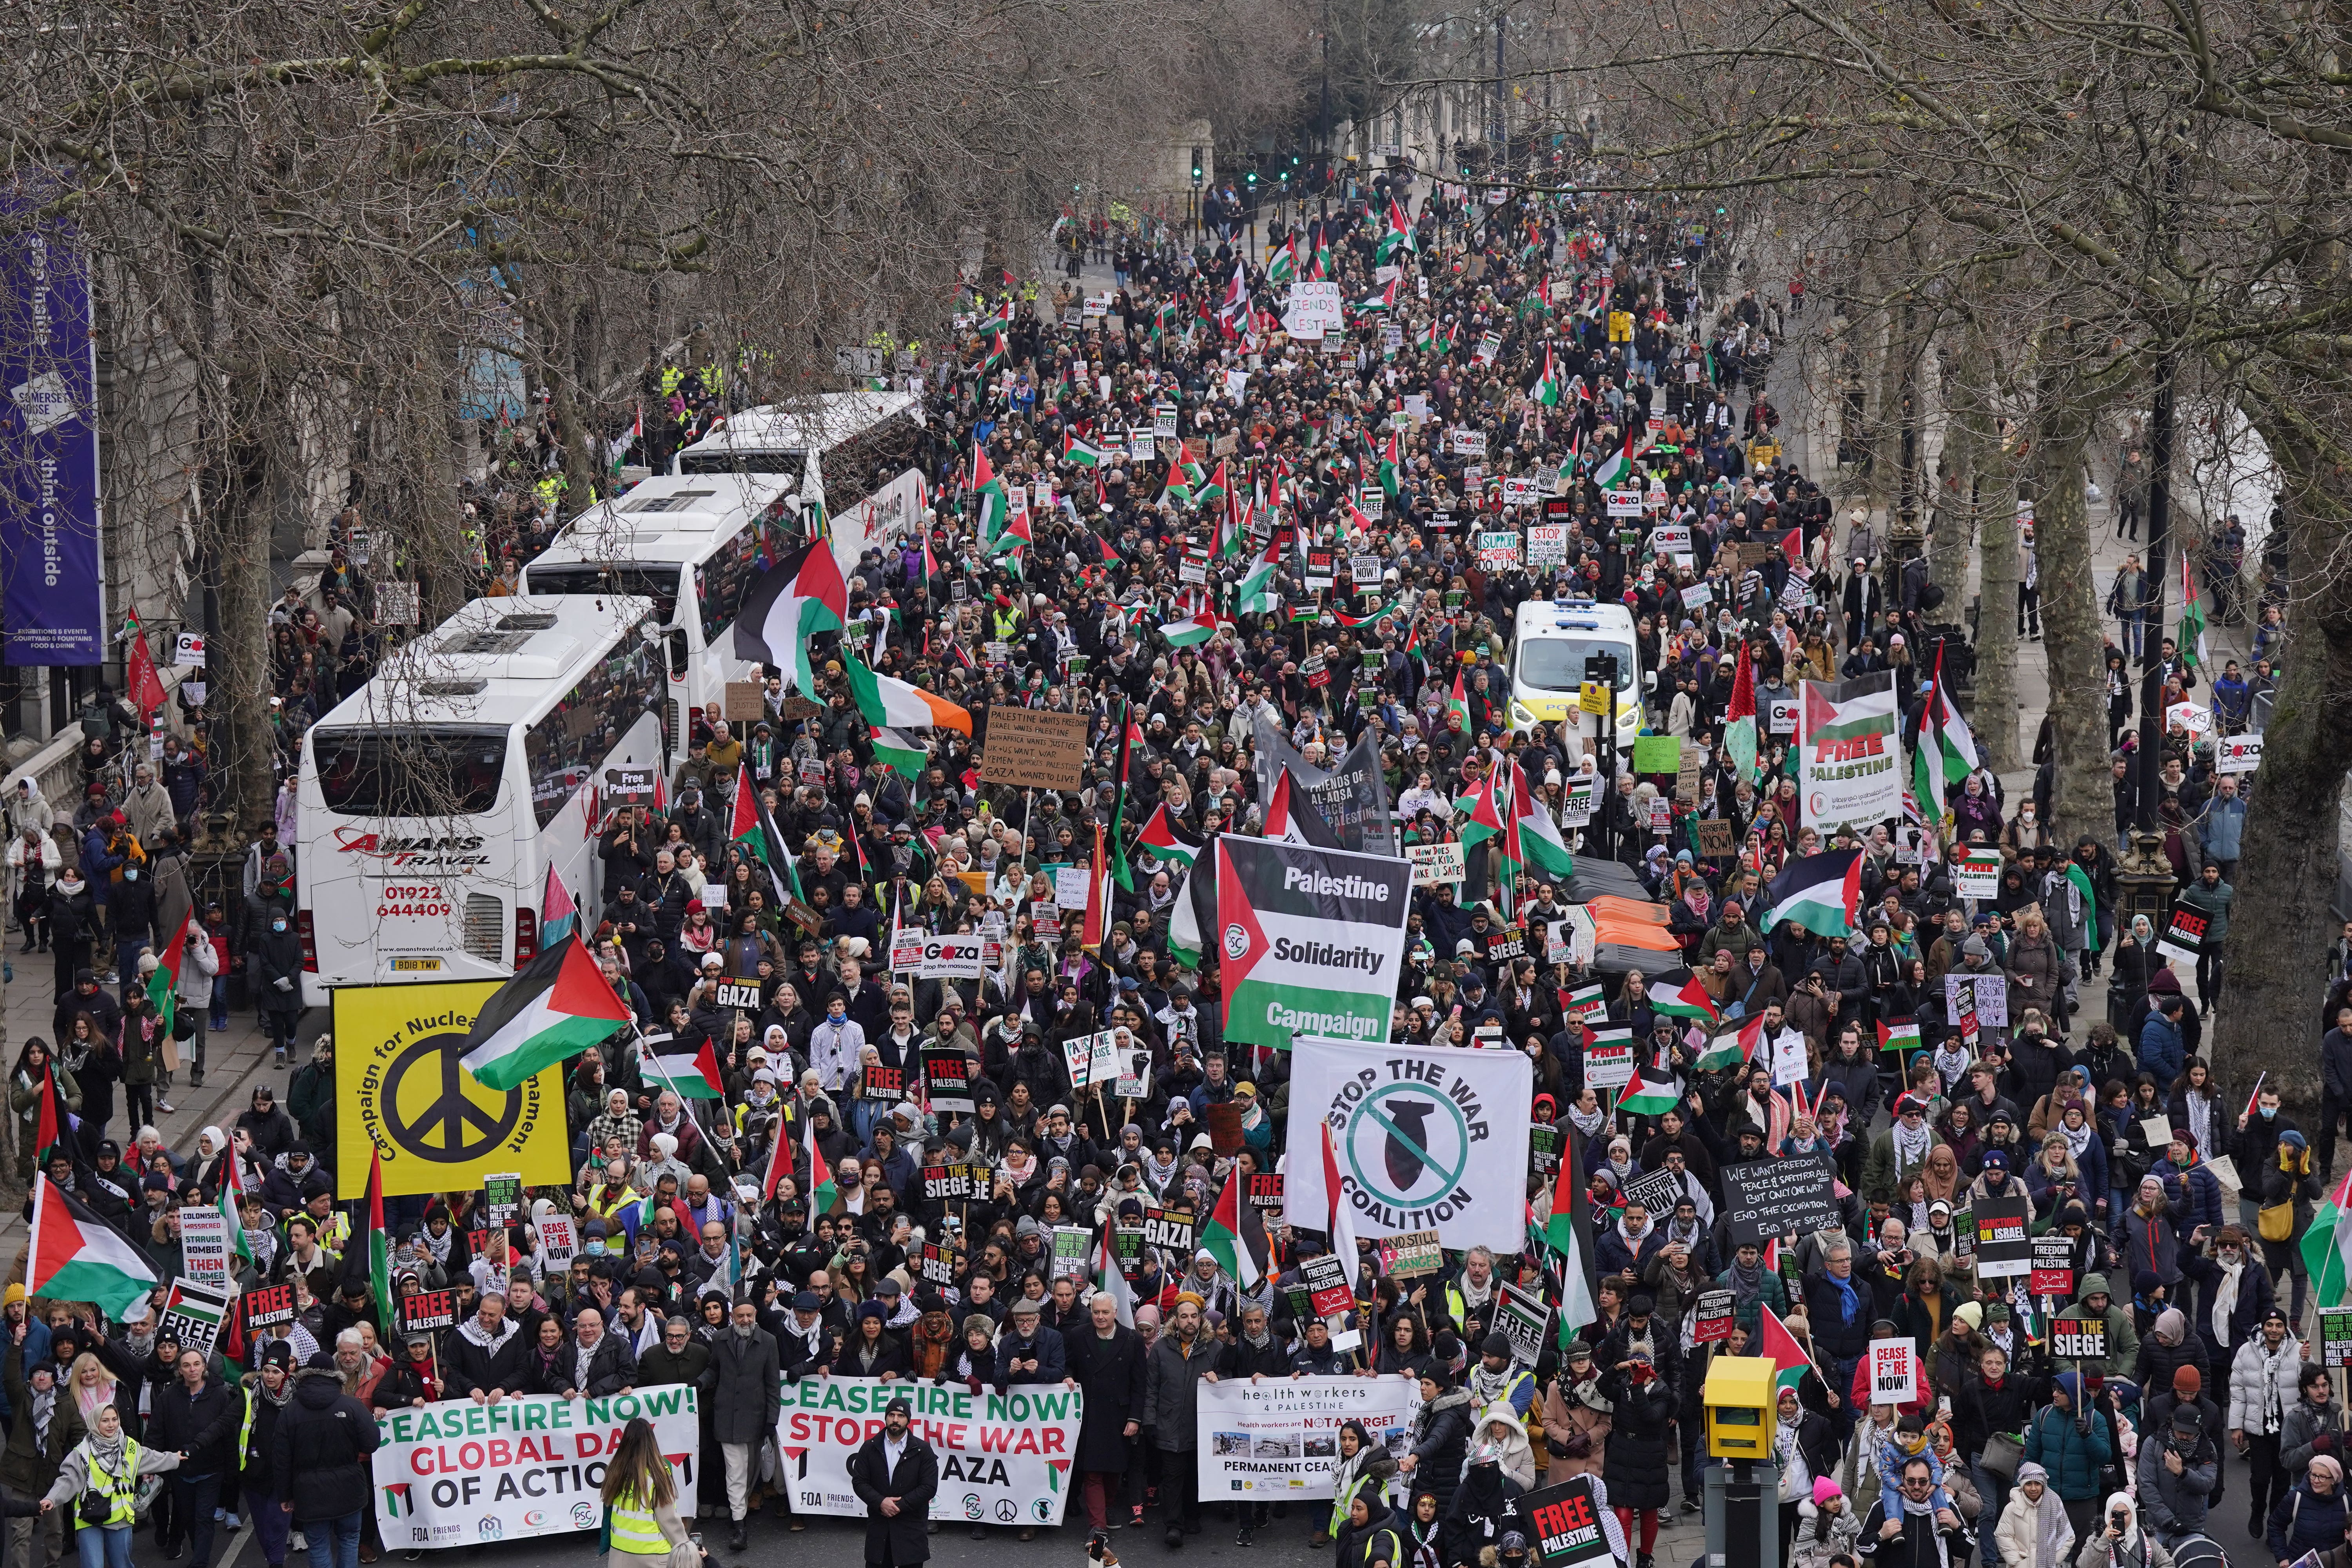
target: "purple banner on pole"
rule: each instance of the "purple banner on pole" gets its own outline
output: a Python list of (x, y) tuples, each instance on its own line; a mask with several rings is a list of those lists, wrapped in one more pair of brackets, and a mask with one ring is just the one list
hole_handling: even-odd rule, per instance
[(102, 662), (105, 642), (100, 545), (99, 454), (95, 401), (95, 350), (88, 260), (68, 227), (39, 214), (37, 204), (18, 195), (0, 199), (0, 384), (7, 395), (0, 405), (0, 582), (5, 582), (5, 608), (0, 608), (0, 659), (12, 666), (95, 665)]

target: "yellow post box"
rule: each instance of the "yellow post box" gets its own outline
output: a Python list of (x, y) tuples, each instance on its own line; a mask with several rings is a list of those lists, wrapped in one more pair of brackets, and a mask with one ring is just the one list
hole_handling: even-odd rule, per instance
[(1713, 1359), (1702, 1391), (1709, 1450), (1712, 1457), (1726, 1459), (1768, 1460), (1773, 1457), (1772, 1438), (1777, 1425), (1775, 1368), (1769, 1361), (1755, 1357), (1717, 1356)]

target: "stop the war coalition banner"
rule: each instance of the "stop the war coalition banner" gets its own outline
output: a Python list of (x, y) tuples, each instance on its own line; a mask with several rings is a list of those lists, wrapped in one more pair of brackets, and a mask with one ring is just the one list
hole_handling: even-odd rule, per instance
[(1411, 901), (1412, 865), (1405, 860), (1223, 835), (1216, 842), (1216, 942), (1226, 998), (1226, 1038), (1272, 1048), (1287, 1048), (1300, 1034), (1379, 1041), (1389, 1037)]
[(372, 1458), (379, 1522), (386, 1547), (442, 1548), (601, 1529), (604, 1509), (597, 1492), (627, 1422), (641, 1415), (652, 1424), (684, 1498), (692, 1498), (699, 1447), (696, 1389), (680, 1384), (607, 1398), (570, 1400), (550, 1395), (510, 1395), (492, 1405), (449, 1400), (386, 1413), (379, 1418), (381, 1443)]
[(1358, 1421), (1393, 1460), (1406, 1454), (1420, 1400), (1418, 1381), (1401, 1377), (1309, 1376), (1297, 1379), (1227, 1380), (1196, 1385), (1199, 1495), (1202, 1500), (1258, 1494), (1304, 1500), (1329, 1498), (1339, 1429), (1349, 1420)]
[(1285, 1172), (1285, 1221), (1303, 1228), (1324, 1232), (1329, 1220), (1318, 1121), (1330, 1126), (1341, 1184), (1358, 1236), (1373, 1238), (1433, 1229), (1446, 1249), (1485, 1245), (1500, 1251), (1517, 1251), (1524, 1240), (1530, 1127), (1525, 1111), (1532, 1098), (1532, 1063), (1517, 1050), (1419, 1049), (1389, 1044), (1307, 1038), (1294, 1047), (1287, 1145), (1296, 1153)]
[(930, 1518), (1001, 1524), (1057, 1525), (1062, 1521), (1083, 1409), (1083, 1392), (1047, 1385), (972, 1394), (963, 1386), (824, 1376), (783, 1384), (777, 1440), (796, 1513), (867, 1517), (847, 1478), (848, 1462), (867, 1439), (884, 1429), (883, 1413), (892, 1398), (907, 1398), (912, 1409), (911, 1429), (933, 1447), (941, 1472)]

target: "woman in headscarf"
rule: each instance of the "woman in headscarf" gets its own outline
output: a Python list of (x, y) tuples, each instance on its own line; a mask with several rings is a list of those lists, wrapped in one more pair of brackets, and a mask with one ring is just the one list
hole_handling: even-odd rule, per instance
[(1938, 1142), (1929, 1150), (1920, 1172), (1923, 1192), (1927, 1202), (1944, 1201), (1958, 1207), (1961, 1201), (1959, 1194), (1963, 1186), (1958, 1158), (1948, 1145)]
[[(105, 1510), (95, 1524), (86, 1518), (78, 1521), (79, 1529), (91, 1532), (97, 1554), (83, 1549), (83, 1563), (95, 1554), (109, 1563), (129, 1563), (131, 1534), (136, 1521), (132, 1505), (141, 1478), (178, 1468), (182, 1455), (146, 1445), (139, 1447), (135, 1467), (130, 1461), (121, 1414), (110, 1403), (100, 1408), (96, 1426), (63, 1458), (56, 1480), (37, 1506), (41, 1512), (67, 1506), (89, 1493), (106, 1500)], [(3, 1511), (15, 1517), (35, 1512), (35, 1504), (11, 1500)]]
[(1482, 1441), (1499, 1454), (1498, 1463), (1505, 1478), (1523, 1491), (1534, 1487), (1537, 1478), (1535, 1457), (1524, 1423), (1507, 1399), (1498, 1399), (1490, 1404), (1479, 1417), (1478, 1432)]
[(2144, 1270), (2153, 1272), (2168, 1287), (2177, 1287), (2181, 1278), (2178, 1261), (2179, 1239), (2160, 1178), (2151, 1175), (2141, 1178), (2133, 1202), (2123, 1216), (2124, 1246), (2118, 1271), (2132, 1277)]
[(1838, 1462), (1841, 1448), (1827, 1417), (1803, 1408), (1797, 1387), (1785, 1385), (1779, 1388), (1776, 1397), (1777, 1424), (1772, 1436), (1774, 1454), (1780, 1471), (1778, 1507), (1781, 1563), (1793, 1563), (1791, 1549), (1802, 1521), (1801, 1509), (1812, 1499), (1815, 1479), (1831, 1478)]
[(2075, 1568), (2170, 1568), (2173, 1560), (2170, 1552), (2149, 1532), (2140, 1529), (2137, 1506), (2133, 1498), (2124, 1491), (2110, 1493), (2098, 1517), (2082, 1535)]
[(1590, 1345), (1580, 1339), (1568, 1344), (1558, 1376), (1546, 1387), (1541, 1419), (1549, 1461), (1546, 1477), (1550, 1483), (1579, 1475), (1601, 1475), (1605, 1464), (1605, 1447), (1612, 1426), (1612, 1406), (1598, 1386), (1598, 1372)]

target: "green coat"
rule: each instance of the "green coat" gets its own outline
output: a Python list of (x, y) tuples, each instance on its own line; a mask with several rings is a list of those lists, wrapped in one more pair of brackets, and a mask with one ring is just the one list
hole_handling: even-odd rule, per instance
[[(19, 1069), (11, 1081), (9, 1101), (18, 1121), (20, 1150), (31, 1151), (38, 1131), (39, 1110), (43, 1089), (42, 1081)], [(58, 1063), (55, 1068), (59, 1088), (68, 1110), (79, 1112), (82, 1101), (79, 1085), (68, 1070)]]

